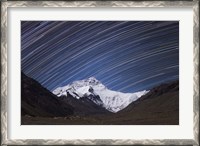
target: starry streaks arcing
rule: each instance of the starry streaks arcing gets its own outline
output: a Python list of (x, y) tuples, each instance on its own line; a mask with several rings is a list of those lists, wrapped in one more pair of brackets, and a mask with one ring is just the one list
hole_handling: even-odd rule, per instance
[(80, 80), (94, 76), (106, 86), (110, 89), (123, 92), (134, 92), (142, 90), (147, 90), (159, 84), (179, 79), (179, 21), (21, 21), (21, 69), (24, 73), (40, 82), (43, 86), (52, 91), (59, 86), (63, 86), (77, 80)]

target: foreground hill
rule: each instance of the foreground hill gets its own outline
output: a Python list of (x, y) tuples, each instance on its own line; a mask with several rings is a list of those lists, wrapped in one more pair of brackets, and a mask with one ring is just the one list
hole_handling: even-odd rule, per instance
[(81, 99), (74, 98), (74, 97), (70, 95), (66, 96), (62, 95), (64, 96), (58, 97), (57, 98), (61, 100), (63, 104), (68, 104), (74, 108), (74, 115), (77, 116), (85, 116), (92, 115), (92, 116), (96, 115), (109, 114), (110, 112), (106, 110), (106, 109), (101, 106), (96, 104), (90, 99), (86, 97), (80, 98)]
[[(172, 82), (160, 85), (150, 90), (148, 93), (129, 105), (124, 109), (116, 113), (108, 114), (109, 115), (94, 116), (90, 116), (83, 119), (76, 118), (74, 119), (75, 123), (81, 123), (91, 125), (99, 124), (102, 125), (178, 125), (179, 123), (179, 81), (175, 81), (173, 82)], [(71, 124), (71, 122), (69, 121), (64, 121), (60, 120), (59, 122), (63, 122), (67, 124)]]
[[(57, 117), (69, 118), (70, 117), (77, 117), (91, 115), (102, 114), (106, 114), (111, 113), (102, 107), (97, 105), (91, 100), (87, 98), (83, 98), (79, 100), (71, 96), (62, 96), (58, 98), (58, 97), (45, 88), (39, 83), (33, 79), (27, 76), (23, 73), (21, 73), (21, 108), (22, 124), (29, 124), (29, 121), (35, 121), (35, 119), (47, 118), (47, 117), (51, 119), (52, 124), (57, 124), (52, 122), (52, 119), (57, 119)], [(46, 120), (36, 120), (36, 123), (41, 124), (46, 124)]]
[(150, 90), (150, 92), (140, 98), (136, 101), (132, 103), (124, 109), (114, 115), (113, 114), (111, 120), (105, 121), (105, 123), (117, 124), (121, 124), (148, 125), (175, 125), (179, 124), (179, 83), (178, 81), (174, 81), (174, 82), (163, 84), (154, 88)]
[(21, 73), (21, 114), (22, 116), (45, 117), (64, 116), (68, 116), (73, 114), (74, 110), (73, 107), (67, 104), (63, 105), (63, 104), (55, 95), (50, 92), (45, 88), (41, 86), (41, 84), (31, 78), (27, 77), (24, 73)]
[(179, 82), (177, 81), (172, 82), (165, 84), (160, 85), (152, 89), (146, 94), (142, 96), (137, 100), (128, 105), (127, 107), (120, 111), (116, 113), (112, 113), (108, 111), (100, 105), (94, 103), (94, 98), (100, 98), (95, 96), (91, 97), (93, 98), (83, 97), (79, 99), (75, 98), (68, 93), (67, 96), (63, 96), (58, 97), (53, 94), (43, 87), (36, 81), (22, 74), (22, 124), (45, 125), (175, 125), (179, 124)]

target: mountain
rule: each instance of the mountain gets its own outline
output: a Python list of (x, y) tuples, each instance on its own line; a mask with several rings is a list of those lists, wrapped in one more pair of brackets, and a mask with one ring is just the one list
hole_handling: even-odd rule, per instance
[[(93, 101), (88, 98), (83, 97), (81, 100), (75, 98), (69, 95), (66, 97), (67, 96), (62, 96), (59, 98), (41, 85), (40, 83), (33, 79), (27, 76), (23, 73), (21, 73), (21, 114), (22, 116), (41, 117), (64, 117), (77, 116), (81, 116), (110, 113), (110, 112), (103, 108), (103, 107), (99, 106), (93, 102)], [(97, 101), (98, 97), (96, 97)]]
[[(97, 80), (94, 78), (90, 78), (85, 80), (79, 81), (74, 82), (66, 87), (64, 91), (63, 88), (60, 88), (60, 92), (58, 92), (59, 98), (45, 88), (38, 82), (22, 73), (21, 76), (21, 120), (23, 125), (82, 125), (175, 125), (179, 124), (179, 82), (177, 81), (172, 82), (160, 85), (150, 90), (150, 91), (131, 103), (127, 106), (121, 110), (116, 113), (110, 112), (104, 108), (105, 102), (101, 96), (109, 92), (113, 93), (110, 95), (120, 95), (120, 93), (108, 89)], [(118, 99), (111, 96), (111, 101)], [(123, 96), (129, 93), (121, 93)], [(104, 93), (98, 94), (101, 90)], [(75, 90), (78, 88), (80, 90)], [(134, 95), (137, 93), (133, 93)]]
[(179, 124), (179, 81), (174, 81), (168, 83), (162, 84), (152, 89), (145, 95), (140, 98), (134, 102), (128, 105), (127, 107), (120, 111), (116, 114), (110, 117), (110, 119), (114, 119), (113, 121), (109, 120), (107, 123), (105, 120), (105, 123), (120, 124), (151, 125), (157, 124), (164, 125), (175, 125)]
[(59, 97), (60, 101), (62, 101), (64, 105), (65, 103), (71, 105), (74, 109), (74, 114), (75, 116), (79, 116), (83, 117), (92, 115), (92, 116), (96, 115), (109, 114), (110, 112), (101, 106), (100, 106), (96, 104), (90, 99), (86, 97), (83, 97), (79, 99), (75, 98), (69, 94), (68, 95), (68, 96), (63, 95)]
[(27, 116), (32, 116), (37, 117), (35, 116), (45, 117), (64, 116), (68, 116), (73, 115), (74, 110), (73, 107), (66, 103), (64, 104), (53, 94), (45, 88), (39, 83), (33, 79), (27, 76), (23, 73), (21, 73), (21, 112), (22, 116), (29, 115)]
[(109, 111), (115, 113), (123, 109), (129, 105), (131, 103), (147, 93), (149, 92), (146, 90), (134, 93), (124, 93), (111, 90), (110, 90), (94, 77), (90, 77), (90, 78), (82, 80), (72, 82), (72, 83), (63, 87), (59, 87), (54, 90), (53, 93), (59, 97), (64, 96), (69, 97), (67, 96), (71, 96), (77, 99), (87, 98), (94, 102), (97, 105), (103, 107)]

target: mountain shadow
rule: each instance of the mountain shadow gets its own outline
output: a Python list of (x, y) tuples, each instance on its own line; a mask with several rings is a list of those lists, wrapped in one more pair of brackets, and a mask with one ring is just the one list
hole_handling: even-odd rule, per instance
[(117, 124), (140, 125), (178, 125), (179, 123), (179, 81), (173, 81), (173, 82), (162, 84), (152, 89), (145, 95), (144, 95), (136, 101), (127, 106), (126, 108), (120, 111), (115, 115), (113, 115), (111, 119), (116, 119), (118, 120), (113, 120), (105, 121), (105, 123)]
[(58, 97), (49, 91), (45, 88), (39, 83), (33, 79), (28, 77), (22, 73), (21, 76), (21, 108), (22, 124), (27, 125), (179, 125), (179, 81), (175, 81), (168, 83), (160, 85), (152, 89), (146, 94), (142, 96), (137, 100), (128, 105), (127, 107), (116, 113), (112, 113), (107, 110), (100, 104), (96, 104), (94, 98), (96, 98), (99, 103), (100, 98), (98, 96), (86, 97), (85, 96), (79, 99), (75, 98), (70, 94), (64, 95)]
[(37, 117), (35, 116), (41, 117), (45, 117), (64, 116), (68, 116), (73, 114), (75, 112), (74, 111), (73, 107), (68, 104), (66, 104), (64, 105), (55, 95), (50, 92), (39, 83), (31, 78), (30, 78), (23, 73), (21, 73), (21, 115), (24, 116), (28, 116)]
[(111, 113), (104, 108), (103, 107), (96, 104), (91, 100), (89, 98), (85, 97), (79, 99), (75, 98), (69, 94), (67, 95), (69, 96), (63, 96), (65, 95), (58, 97), (63, 103), (64, 105), (65, 103), (71, 105), (74, 109), (74, 115), (79, 116), (84, 116), (95, 115), (103, 114), (107, 114)]
[[(83, 98), (79, 100), (71, 96), (72, 95), (58, 97), (42, 86), (40, 83), (33, 79), (27, 76), (23, 73), (21, 73), (21, 108), (22, 124), (35, 124), (30, 122), (31, 120), (36, 119), (41, 119), (36, 122), (38, 124), (46, 124), (45, 119), (45, 118), (56, 119), (59, 117), (63, 117), (65, 119), (69, 119), (69, 117), (77, 117), (91, 115), (111, 113), (102, 107), (97, 105), (94, 102), (88, 98)], [(49, 124), (57, 124), (53, 122)]]

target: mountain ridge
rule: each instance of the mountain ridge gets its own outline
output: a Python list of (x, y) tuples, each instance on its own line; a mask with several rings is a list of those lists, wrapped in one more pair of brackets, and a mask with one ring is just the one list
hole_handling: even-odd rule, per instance
[[(179, 85), (178, 81), (166, 84), (160, 85), (152, 89), (146, 94), (130, 104), (127, 107), (116, 113), (109, 112), (109, 111), (99, 105), (95, 104), (89, 97), (84, 96), (79, 99), (72, 97), (71, 95), (58, 97), (49, 91), (45, 88), (41, 86), (41, 84), (33, 79), (28, 77), (22, 73), (21, 80), (21, 117), (22, 125), (69, 125), (133, 125), (175, 125), (179, 124)], [(97, 97), (93, 97), (96, 99)]]
[(166, 93), (170, 94), (168, 93), (178, 92), (179, 90), (179, 81), (176, 80), (168, 83), (164, 83), (157, 86), (151, 89), (148, 93), (144, 95), (140, 98), (134, 102), (130, 104), (124, 109), (119, 112), (121, 113), (126, 112), (134, 108), (135, 106), (136, 105), (143, 102), (143, 101), (148, 100), (155, 98), (159, 96), (161, 96)]
[(75, 98), (71, 96), (59, 98), (41, 85), (40, 83), (33, 79), (27, 76), (22, 72), (21, 73), (21, 114), (22, 116), (43, 117), (67, 117), (77, 115), (105, 114), (109, 112), (103, 108), (98, 106), (95, 104), (89, 99), (83, 98), (80, 100), (74, 100)]
[(40, 84), (40, 83), (33, 79), (27, 76), (23, 73), (21, 73), (21, 114), (25, 116), (25, 115), (34, 116), (41, 116), (46, 117), (51, 116), (49, 117), (60, 116), (68, 116), (73, 114), (73, 107), (67, 104), (63, 105), (63, 104), (55, 95), (50, 92)]
[(63, 95), (66, 96), (72, 96), (75, 98), (79, 99), (83, 97), (87, 97), (91, 99), (95, 104), (102, 106), (109, 111), (115, 113), (123, 109), (131, 103), (138, 99), (139, 98), (143, 95), (144, 95), (149, 92), (145, 90), (133, 93), (124, 93), (116, 91), (110, 90), (94, 77), (91, 77), (89, 78), (77, 81), (72, 82), (72, 83), (65, 86), (56, 88), (53, 92), (51, 92), (59, 97)]

